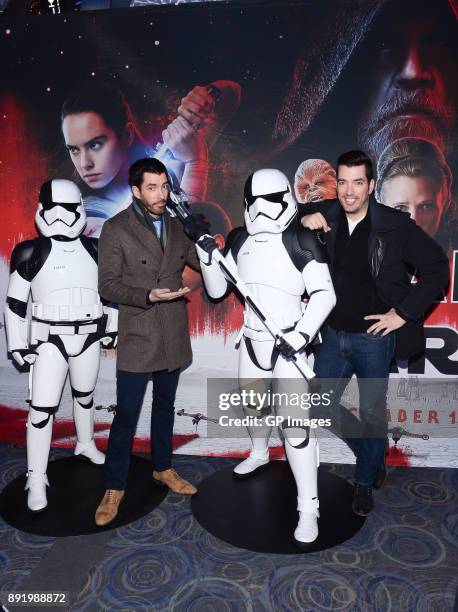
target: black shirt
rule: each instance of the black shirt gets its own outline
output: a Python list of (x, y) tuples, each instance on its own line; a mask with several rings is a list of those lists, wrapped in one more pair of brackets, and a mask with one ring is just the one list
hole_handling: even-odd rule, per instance
[(377, 295), (375, 283), (371, 274), (368, 256), (368, 242), (371, 229), (370, 218), (368, 214), (357, 224), (350, 237), (346, 215), (342, 209), (339, 220), (336, 237), (334, 258), (333, 281), (337, 299), (336, 305), (328, 320), (330, 326), (337, 330), (360, 333), (364, 332), (375, 322), (370, 320), (364, 320), (364, 316), (371, 314), (378, 314), (387, 312), (389, 308)]

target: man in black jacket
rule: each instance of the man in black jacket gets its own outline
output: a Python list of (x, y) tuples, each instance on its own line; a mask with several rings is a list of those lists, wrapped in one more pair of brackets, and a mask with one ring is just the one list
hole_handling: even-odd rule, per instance
[[(323, 343), (316, 352), (315, 370), (319, 379), (328, 379), (333, 391), (333, 412), (334, 428), (355, 453), (356, 461), (353, 509), (356, 514), (366, 515), (373, 509), (372, 488), (381, 486), (385, 478), (386, 398), (389, 373), (394, 356), (405, 359), (424, 350), (423, 314), (448, 281), (448, 260), (441, 248), (405, 214), (377, 203), (371, 196), (375, 186), (371, 159), (362, 151), (351, 151), (340, 156), (337, 163), (337, 199), (301, 207), (302, 223), (310, 229), (322, 230), (328, 251), (331, 271), (337, 299), (336, 307), (330, 315)], [(360, 420), (337, 403), (353, 373), (357, 376), (360, 398)], [(413, 285), (409, 279), (408, 270), (416, 272), (419, 281)]]

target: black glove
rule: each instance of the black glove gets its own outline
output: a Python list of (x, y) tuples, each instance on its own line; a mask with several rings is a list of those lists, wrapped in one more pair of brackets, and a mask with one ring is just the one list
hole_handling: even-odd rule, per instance
[(118, 332), (109, 332), (107, 333), (106, 333), (102, 336), (100, 341), (103, 348), (108, 350), (109, 349), (113, 349), (117, 347)]
[(212, 260), (212, 254), (214, 250), (218, 248), (217, 244), (215, 240), (212, 236), (208, 235), (203, 235), (196, 243), (196, 248), (199, 259), (202, 263), (206, 265), (210, 265)]
[(183, 221), (184, 229), (185, 233), (189, 236), (189, 238), (195, 242), (204, 235), (210, 233), (210, 224), (203, 214), (192, 213)]
[(15, 349), (11, 351), (11, 354), (15, 362), (16, 362), (23, 372), (29, 371), (31, 366), (35, 362), (36, 356), (39, 354), (31, 348), (25, 349)]
[[(293, 330), (293, 331), (287, 333), (276, 342), (276, 346), (280, 352), (287, 360), (291, 359), (309, 343), (309, 338), (307, 334)], [(293, 342), (294, 346), (289, 342)]]

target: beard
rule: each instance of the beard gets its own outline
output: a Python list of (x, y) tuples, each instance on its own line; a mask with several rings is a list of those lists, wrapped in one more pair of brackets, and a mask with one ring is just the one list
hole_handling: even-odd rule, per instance
[[(358, 130), (358, 145), (376, 161), (385, 148), (397, 139), (405, 137), (424, 138), (434, 143), (446, 154), (450, 151), (455, 120), (455, 112), (452, 107), (441, 102), (433, 95), (422, 92), (398, 92), (386, 99), (379, 108), (360, 123)], [(414, 117), (408, 117), (402, 116), (413, 112)]]

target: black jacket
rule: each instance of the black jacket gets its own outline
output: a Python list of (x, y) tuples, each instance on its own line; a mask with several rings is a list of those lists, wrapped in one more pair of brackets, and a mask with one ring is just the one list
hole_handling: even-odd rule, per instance
[[(407, 322), (396, 333), (396, 355), (400, 358), (407, 358), (423, 351), (425, 344), (423, 326), (423, 318), (426, 310), (447, 284), (449, 280), (449, 272), (448, 259), (439, 245), (411, 220), (409, 215), (378, 203), (371, 197), (368, 212), (370, 218), (371, 230), (369, 238), (368, 259), (378, 296), (388, 305), (395, 308)], [(334, 261), (335, 241), (339, 220), (345, 218), (341, 213), (342, 209), (338, 200), (330, 200), (318, 203), (299, 206), (299, 217), (321, 211), (331, 229), (330, 232), (323, 233), (328, 251), (332, 274)], [(408, 270), (415, 271), (419, 281), (415, 285), (409, 281)]]

